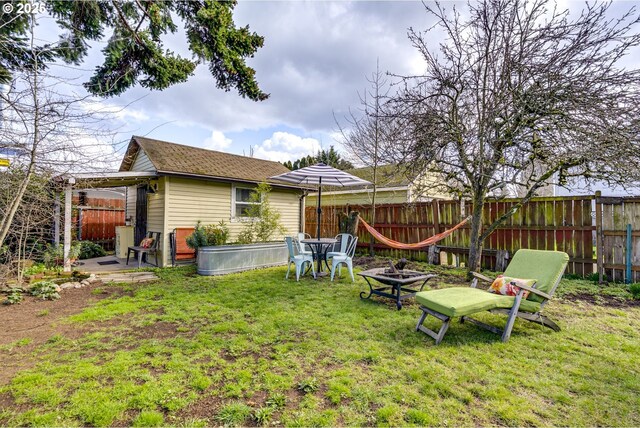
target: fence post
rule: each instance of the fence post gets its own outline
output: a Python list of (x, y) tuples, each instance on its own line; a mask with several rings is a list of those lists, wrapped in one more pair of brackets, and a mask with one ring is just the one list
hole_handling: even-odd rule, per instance
[(601, 285), (604, 281), (604, 261), (603, 246), (603, 242), (602, 211), (602, 205), (600, 199), (601, 195), (601, 191), (596, 191), (595, 196), (595, 205), (596, 215), (595, 219), (596, 223), (596, 257), (597, 269), (599, 282)]
[(626, 232), (626, 241), (625, 266), (626, 268), (625, 283), (629, 285), (632, 281), (632, 225), (627, 223)]
[(435, 233), (433, 234), (439, 234), (440, 232), (439, 211), (439, 207), (438, 200), (436, 199), (432, 199), (431, 204), (433, 213), (434, 223), (434, 229)]
[(429, 264), (435, 265), (439, 265), (440, 263), (440, 250), (437, 245), (432, 245), (428, 247), (427, 260)]
[(510, 257), (509, 251), (505, 250), (497, 250), (496, 257), (496, 265), (495, 270), (499, 272), (504, 272), (506, 269), (508, 265), (508, 261)]

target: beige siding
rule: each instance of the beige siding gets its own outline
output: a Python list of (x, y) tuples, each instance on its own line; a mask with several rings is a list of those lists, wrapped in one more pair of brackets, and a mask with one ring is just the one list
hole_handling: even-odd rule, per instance
[(155, 193), (149, 193), (147, 196), (147, 232), (161, 232), (161, 238), (160, 253), (159, 257), (161, 266), (167, 266), (167, 261), (170, 257), (169, 250), (169, 244), (168, 233), (166, 229), (165, 212), (165, 193), (167, 189), (167, 177), (161, 177), (158, 181), (158, 191)]
[(431, 175), (423, 174), (422, 176), (418, 177), (410, 187), (409, 194), (409, 202), (427, 201), (434, 198), (441, 199), (451, 199), (453, 196), (447, 193), (440, 187), (441, 181), (436, 175)]
[[(204, 224), (218, 223), (221, 219), (228, 225), (231, 233), (230, 242), (235, 241), (238, 233), (243, 229), (243, 222), (231, 220), (231, 200), (232, 184), (172, 177), (169, 182), (166, 211), (167, 221), (165, 233), (170, 233), (175, 227), (193, 227), (199, 220)], [(270, 199), (272, 206), (281, 213), (282, 222), (288, 233), (294, 233), (298, 231), (299, 225), (299, 197), (297, 192), (275, 189), (271, 192)], [(276, 239), (282, 239), (279, 235)]]
[(155, 171), (156, 169), (144, 151), (140, 149), (132, 166), (130, 171)]
[(127, 189), (126, 200), (125, 219), (130, 219), (132, 225), (134, 225), (135, 220), (136, 206), (137, 190), (137, 186), (128, 186)]
[[(270, 202), (271, 206), (278, 210), (281, 215), (281, 221), (286, 229), (286, 234), (293, 235), (299, 231), (300, 221), (300, 204), (299, 199), (300, 195), (296, 192), (290, 191), (285, 191), (274, 189), (270, 195)], [(278, 236), (277, 239), (284, 239), (284, 236)]]
[[(357, 205), (367, 205), (372, 203), (372, 192), (359, 191), (361, 192), (357, 192), (344, 194), (340, 194), (322, 193), (321, 205), (325, 206), (338, 206), (350, 204)], [(394, 191), (378, 191), (376, 195), (376, 203), (379, 204), (402, 203), (408, 202), (407, 190), (398, 190)], [(317, 199), (315, 195), (310, 195), (306, 197), (305, 204), (308, 207), (313, 206), (317, 206)]]

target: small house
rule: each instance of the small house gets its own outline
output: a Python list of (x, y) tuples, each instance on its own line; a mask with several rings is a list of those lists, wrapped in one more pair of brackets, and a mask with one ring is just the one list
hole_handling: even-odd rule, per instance
[[(424, 187), (433, 181), (422, 175), (406, 176), (395, 164), (379, 165), (376, 172), (376, 204), (396, 204), (409, 203), (434, 199), (449, 199), (447, 195), (439, 191), (431, 190), (425, 191)], [(371, 204), (373, 200), (373, 189), (371, 185), (363, 186), (339, 188), (323, 188), (321, 203), (324, 206), (365, 205)], [(346, 172), (368, 181), (374, 182), (372, 166), (347, 170)], [(310, 193), (306, 199), (306, 207), (313, 207), (317, 206), (317, 193)]]
[(126, 205), (125, 214), (126, 224), (133, 226), (134, 242), (139, 243), (148, 231), (161, 232), (159, 265), (164, 267), (170, 263), (169, 233), (178, 227), (194, 227), (198, 221), (208, 224), (224, 221), (230, 229), (230, 242), (234, 241), (246, 222), (246, 208), (252, 203), (249, 197), (257, 184), (266, 181), (273, 187), (269, 197), (272, 207), (281, 214), (281, 221), (288, 233), (295, 233), (303, 227), (304, 206), (303, 191), (298, 187), (271, 182), (268, 178), (289, 171), (281, 163), (142, 137), (132, 136), (118, 172), (95, 174), (77, 174), (69, 176), (66, 182), (67, 189), (94, 187), (126, 187)]

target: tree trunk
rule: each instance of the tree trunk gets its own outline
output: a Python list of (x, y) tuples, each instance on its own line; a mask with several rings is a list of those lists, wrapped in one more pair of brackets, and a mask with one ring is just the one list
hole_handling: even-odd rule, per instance
[[(374, 178), (372, 200), (372, 209), (371, 226), (375, 228), (376, 212), (376, 194), (377, 190), (376, 181), (376, 167), (374, 167)], [(371, 257), (375, 256), (374, 244), (375, 238), (370, 233), (369, 242), (369, 254)]]
[(29, 165), (27, 173), (17, 189), (15, 194), (10, 202), (8, 211), (6, 215), (0, 223), (0, 246), (3, 245), (14, 218), (29, 185), (29, 183), (33, 175), (35, 165), (33, 161)]
[(482, 253), (482, 241), (480, 240), (482, 228), (482, 218), (484, 197), (480, 196), (475, 196), (473, 203), (473, 210), (471, 224), (471, 229), (469, 249), (468, 272), (478, 271), (480, 269), (480, 265)]
[[(32, 143), (29, 162), (24, 178), (9, 205), (6, 216), (0, 223), (0, 247), (3, 245), (15, 216), (35, 172), (38, 145), (40, 136), (39, 133), (40, 118), (39, 87), (39, 64), (37, 54), (34, 54), (33, 79), (31, 83), (31, 93), (33, 101), (33, 117), (32, 121), (33, 129)], [(35, 53), (34, 46), (34, 19), (31, 22), (31, 50)]]

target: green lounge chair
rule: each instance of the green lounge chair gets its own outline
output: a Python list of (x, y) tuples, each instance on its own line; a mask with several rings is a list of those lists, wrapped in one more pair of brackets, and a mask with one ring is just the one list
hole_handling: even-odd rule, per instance
[[(534, 287), (522, 286), (520, 291), (515, 297), (492, 293), (476, 288), (479, 280), (493, 282), (489, 277), (473, 272), (474, 277), (470, 288), (457, 287), (421, 292), (416, 294), (416, 300), (423, 312), (416, 326), (416, 331), (421, 331), (434, 338), (437, 345), (441, 342), (453, 317), (461, 317), (461, 322), (468, 321), (501, 335), (503, 342), (508, 342), (516, 317), (539, 323), (556, 331), (560, 331), (559, 326), (540, 313), (544, 306), (553, 295), (567, 266), (569, 256), (564, 252), (521, 249), (515, 255), (504, 273), (505, 277), (536, 280)], [(506, 325), (503, 330), (469, 317), (469, 315), (484, 311), (508, 314)], [(444, 322), (437, 333), (422, 325), (429, 314)], [(523, 299), (524, 289), (530, 292), (528, 299)]]

